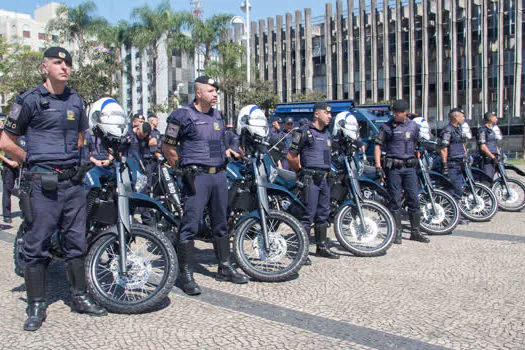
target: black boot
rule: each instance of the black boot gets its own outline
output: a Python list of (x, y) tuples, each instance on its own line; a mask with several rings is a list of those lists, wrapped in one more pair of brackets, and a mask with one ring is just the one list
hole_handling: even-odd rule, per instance
[(402, 242), (402, 222), (401, 217), (402, 215), (401, 210), (397, 210), (399, 211), (395, 211), (392, 213), (394, 218), (395, 224), (395, 233), (394, 244), (401, 244)]
[(323, 257), (331, 259), (340, 259), (339, 255), (332, 252), (326, 247), (326, 243), (327, 233), (328, 224), (320, 224), (315, 226), (315, 235), (317, 246), (316, 252), (316, 256)]
[(26, 265), (24, 273), (25, 284), (27, 293), (27, 299), (28, 305), (26, 311), (28, 317), (24, 324), (24, 331), (35, 331), (39, 329), (47, 317), (46, 310), (47, 309), (46, 298), (47, 266), (43, 264), (33, 264), (31, 265)]
[(411, 212), (410, 211), (409, 216), (411, 227), (411, 238), (409, 239), (416, 241), (424, 243), (429, 243), (430, 241), (428, 238), (420, 233), (420, 223), (421, 213), (419, 212)]
[(194, 241), (180, 241), (177, 247), (177, 251), (179, 263), (179, 272), (180, 270), (179, 280), (182, 290), (188, 295), (197, 295), (201, 294), (201, 289), (195, 281), (193, 275), (193, 259)]
[(216, 277), (217, 280), (222, 281), (229, 281), (235, 284), (243, 284), (248, 283), (249, 280), (248, 277), (242, 274), (238, 273), (231, 263), (230, 256), (230, 243), (229, 238), (227, 235), (226, 237), (215, 239), (215, 246), (216, 252), (218, 259), (218, 271)]
[(105, 308), (98, 306), (95, 302), (91, 300), (87, 293), (87, 289), (84, 265), (84, 258), (76, 258), (66, 262), (66, 275), (70, 284), (71, 298), (71, 312), (90, 314), (92, 316), (106, 316), (108, 312)]

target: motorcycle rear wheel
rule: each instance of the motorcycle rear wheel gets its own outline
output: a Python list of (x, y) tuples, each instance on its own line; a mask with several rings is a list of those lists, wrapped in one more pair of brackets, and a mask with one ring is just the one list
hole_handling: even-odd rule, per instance
[(499, 208), (505, 211), (516, 212), (522, 210), (525, 206), (525, 184), (518, 180), (509, 178), (507, 180), (509, 190), (506, 189), (502, 179), (499, 179), (493, 183), (492, 189), (497, 199)]
[(421, 229), (428, 234), (441, 235), (451, 234), (458, 224), (460, 217), (460, 210), (458, 205), (452, 196), (444, 191), (435, 189), (433, 193), (437, 213), (434, 214), (430, 199), (426, 193), (420, 196), (421, 218)]
[[(497, 213), (498, 205), (496, 197), (490, 188), (480, 183), (474, 183), (474, 194), (468, 185), (464, 187), (459, 205), (462, 215), (466, 217), (469, 220), (475, 222), (482, 222), (489, 221)], [(474, 203), (474, 198), (478, 198), (478, 204)]]

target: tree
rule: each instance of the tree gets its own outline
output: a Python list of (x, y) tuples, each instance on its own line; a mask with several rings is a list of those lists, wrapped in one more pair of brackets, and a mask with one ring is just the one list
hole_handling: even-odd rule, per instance
[(326, 96), (324, 93), (317, 90), (313, 90), (311, 91), (310, 91), (305, 94), (293, 94), (292, 97), (292, 101), (295, 102), (302, 102), (319, 101), (326, 100)]
[(261, 81), (256, 81), (251, 83), (249, 88), (244, 91), (239, 92), (239, 101), (241, 106), (250, 104), (254, 104), (258, 106), (265, 111), (268, 116), (268, 111), (276, 106), (280, 101), (279, 96), (273, 92), (273, 85), (271, 82)]
[(204, 55), (204, 67), (206, 67), (211, 60), (212, 52), (218, 49), (218, 44), (220, 40), (220, 36), (225, 32), (229, 25), (233, 15), (227, 14), (218, 14), (204, 21), (194, 16), (191, 22), (192, 36), (196, 47), (199, 48), (202, 44)]

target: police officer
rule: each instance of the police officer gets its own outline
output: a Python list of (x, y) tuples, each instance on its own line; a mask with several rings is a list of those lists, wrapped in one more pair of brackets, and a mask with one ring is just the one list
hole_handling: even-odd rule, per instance
[(281, 128), (282, 118), (276, 116), (272, 118), (272, 124), (271, 122), (272, 127), (269, 132), (270, 137), (275, 136), (275, 137), (279, 136), (281, 132)]
[[(66, 86), (71, 71), (72, 57), (65, 49), (58, 47), (51, 47), (44, 52), (43, 70), (47, 76), (45, 82), (36, 88), (32, 89), (17, 97), (12, 107), (0, 140), (0, 148), (10, 155), (17, 162), (27, 161), (31, 184), (30, 198), (32, 210), (32, 222), (27, 222), (27, 231), (24, 237), (24, 251), (26, 266), (24, 275), (28, 302), (27, 313), (28, 317), (24, 325), (24, 330), (33, 331), (39, 329), (46, 316), (46, 291), (47, 269), (50, 259), (48, 251), (52, 234), (59, 228), (63, 230), (63, 246), (66, 256), (66, 272), (71, 288), (71, 310), (80, 313), (86, 313), (96, 316), (106, 315), (107, 311), (93, 303), (86, 292), (86, 282), (84, 264), (84, 256), (86, 252), (86, 197), (82, 183), (72, 181), (80, 161), (79, 146), (83, 144), (84, 133), (89, 127), (82, 100), (75, 91)], [(26, 134), (27, 154), (17, 144), (17, 138)]]
[(309, 124), (309, 120), (306, 118), (301, 118), (299, 121), (299, 125), (302, 129), (302, 127), (305, 127)]
[(87, 141), (87, 146), (89, 150), (89, 159), (95, 166), (102, 167), (106, 167), (110, 165), (113, 161), (113, 157), (108, 150), (102, 143), (102, 139), (98, 138), (91, 134), (92, 133), (86, 132)]
[[(19, 170), (19, 163), (13, 160), (7, 155), (2, 152), (0, 155), (0, 161), (2, 161), (2, 180), (3, 184), (2, 203), (2, 207), (3, 221), (6, 223), (12, 223), (11, 210), (11, 198), (12, 192), (14, 188), (15, 180), (18, 176)], [(2, 132), (4, 126), (6, 115), (2, 114), (0, 121), (0, 132)], [(18, 143), (20, 147), (25, 148), (25, 141), (23, 137), (18, 139)]]
[[(396, 100), (393, 105), (393, 118), (382, 125), (375, 140), (374, 159), (377, 173), (380, 178), (387, 178), (387, 189), (391, 199), (390, 203), (396, 226), (396, 235), (394, 243), (401, 244), (402, 240), (402, 228), (401, 217), (403, 189), (408, 208), (411, 231), (411, 240), (428, 243), (430, 239), (420, 234), (420, 219), (421, 215), (418, 196), (418, 180), (415, 167), (417, 163), (415, 156), (416, 147), (419, 139), (419, 130), (418, 125), (407, 117), (408, 103), (403, 100)], [(381, 162), (382, 151), (386, 152), (383, 169)]]
[(279, 136), (281, 141), (283, 145), (283, 149), (282, 151), (285, 156), (281, 161), (283, 169), (291, 170), (291, 168), (287, 159), (287, 154), (289, 153), (292, 142), (292, 131), (294, 128), (294, 119), (291, 117), (287, 117), (284, 122), (284, 126)]
[(148, 123), (150, 124), (151, 130), (149, 142), (148, 141), (149, 149), (150, 153), (154, 156), (158, 151), (161, 147), (161, 136), (162, 136), (159, 130), (158, 129), (158, 117), (154, 114), (150, 114), (148, 117)]
[(497, 124), (498, 120), (497, 116), (495, 112), (486, 112), (484, 116), (485, 125), (479, 129), (477, 137), (479, 151), (483, 158), (483, 171), (487, 173), (493, 180), (494, 177), (496, 164), (499, 162), (500, 156), (500, 150), (497, 144), (496, 134), (493, 128)]
[[(193, 276), (193, 260), (194, 240), (198, 232), (199, 224), (203, 214), (205, 206), (210, 205), (210, 214), (215, 248), (219, 262), (218, 272), (216, 276), (218, 280), (229, 281), (239, 284), (248, 283), (248, 278), (235, 270), (230, 260), (230, 242), (227, 226), (227, 205), (228, 191), (226, 182), (225, 159), (224, 128), (221, 113), (213, 108), (217, 101), (217, 94), (218, 84), (212, 79), (206, 76), (200, 76), (195, 81), (195, 100), (191, 103), (172, 112), (168, 119), (168, 123), (163, 144), (163, 153), (171, 166), (175, 166), (180, 157), (180, 166), (182, 170), (184, 185), (183, 190), (184, 212), (181, 223), (179, 244), (177, 250), (179, 261), (181, 286), (184, 292), (189, 295), (199, 295), (201, 291)], [(174, 148), (180, 142), (180, 155)]]
[(325, 102), (318, 102), (314, 106), (312, 123), (303, 129), (293, 131), (292, 142), (287, 157), (290, 167), (297, 172), (305, 185), (303, 196), (307, 208), (300, 220), (308, 234), (313, 223), (315, 223), (315, 236), (317, 245), (316, 256), (324, 257), (337, 260), (339, 256), (331, 252), (326, 245), (327, 231), (329, 225), (330, 203), (330, 190), (327, 179), (331, 166), (331, 140), (328, 128), (331, 118), (331, 107)]

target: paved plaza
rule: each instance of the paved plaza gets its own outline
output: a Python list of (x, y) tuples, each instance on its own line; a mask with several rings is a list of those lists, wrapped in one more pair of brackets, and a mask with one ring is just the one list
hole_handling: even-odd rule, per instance
[(402, 246), (393, 246), (385, 256), (374, 258), (357, 258), (340, 249), (336, 241), (333, 250), (343, 255), (339, 261), (312, 257), (313, 265), (302, 268), (298, 277), (285, 283), (265, 283), (253, 282), (242, 286), (214, 281), (216, 263), (211, 244), (198, 243), (199, 252), (196, 279), (203, 289), (202, 295), (188, 298), (176, 287), (158, 311), (140, 315), (111, 315), (99, 318), (70, 313), (68, 305), (69, 299), (63, 264), (52, 263), (48, 290), (50, 297), (47, 320), (38, 332), (22, 332), (26, 302), (23, 279), (14, 274), (12, 258), (13, 241), (20, 219), (16, 217), (12, 225), (0, 225), (0, 306), (1, 310), (0, 345), (1, 349), (244, 349), (436, 349), (441, 348), (464, 349), (525, 349), (525, 213), (500, 213), (490, 222), (461, 226), (450, 236), (433, 236), (428, 245), (404, 240)]

